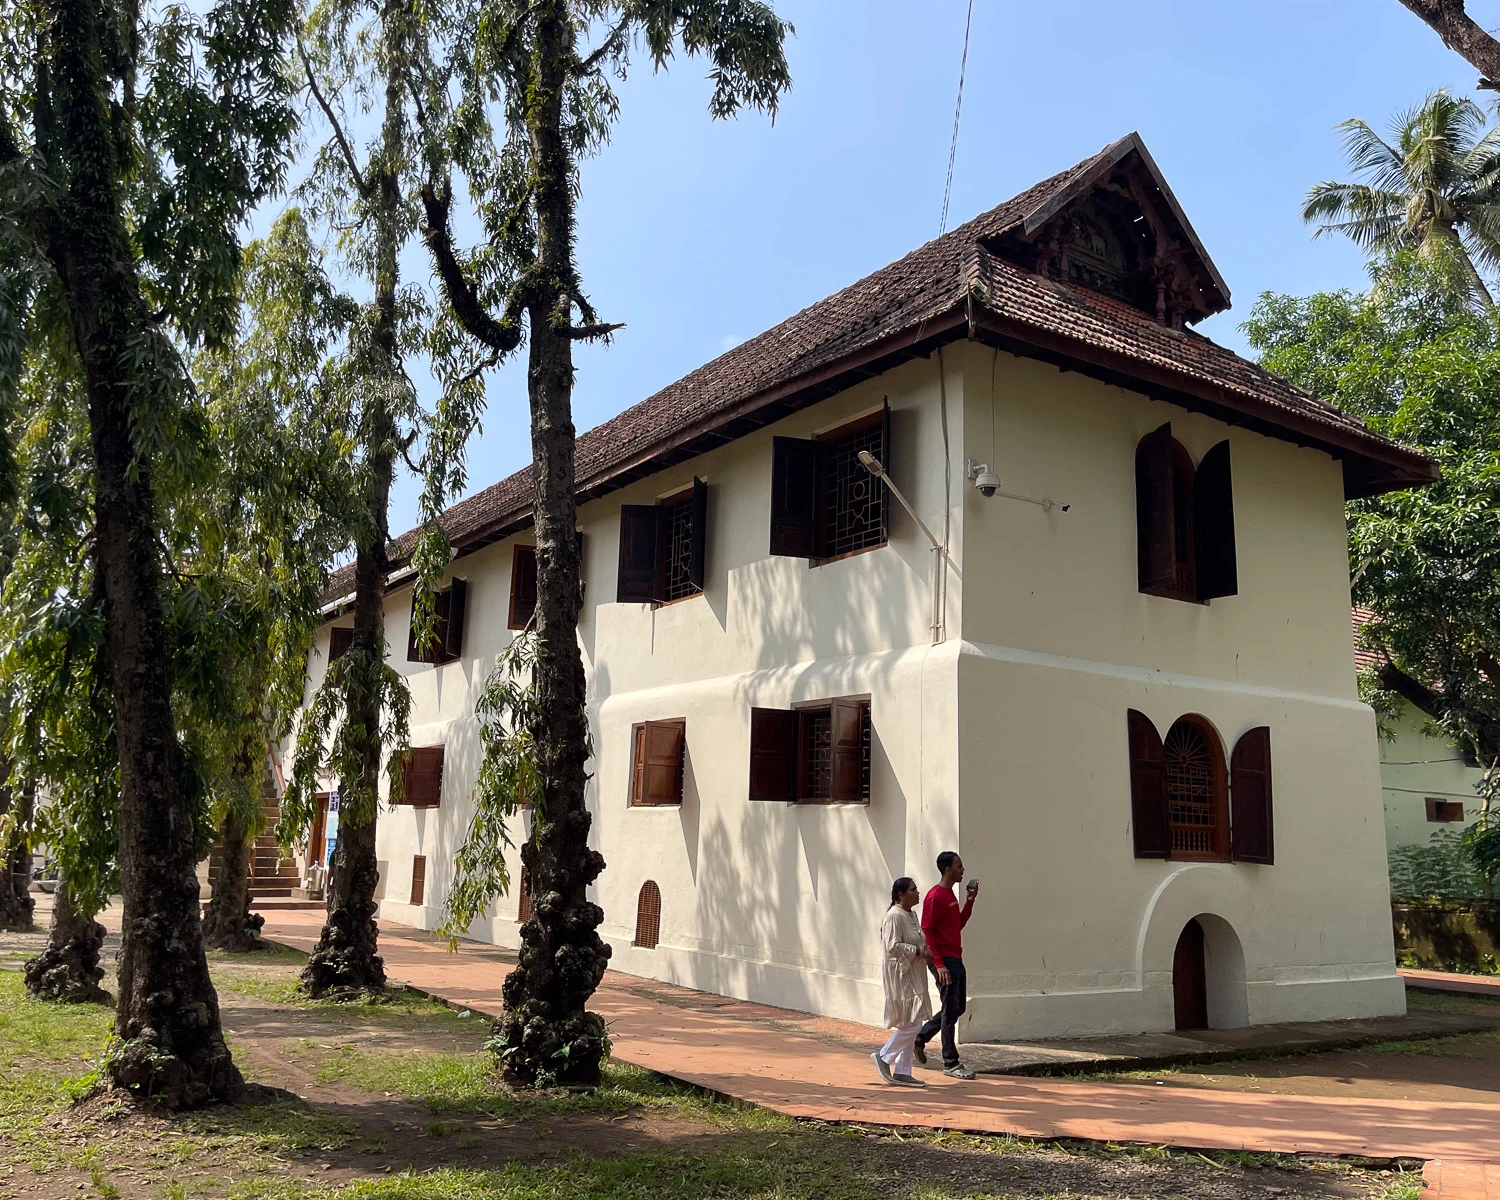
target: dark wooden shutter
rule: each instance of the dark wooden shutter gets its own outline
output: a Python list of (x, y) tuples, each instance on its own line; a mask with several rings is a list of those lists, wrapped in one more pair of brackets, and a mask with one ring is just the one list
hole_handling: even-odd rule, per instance
[(659, 576), (658, 547), (661, 510), (659, 506), (625, 505), (621, 509), (617, 602), (652, 602), (658, 599), (658, 580)]
[(1150, 718), (1133, 708), (1127, 713), (1129, 741), (1132, 817), (1135, 856), (1139, 858), (1168, 858), (1170, 849), (1170, 831), (1164, 786), (1164, 756), (1162, 740)]
[(1274, 862), (1270, 729), (1264, 726), (1249, 729), (1238, 739), (1231, 757), (1231, 856), (1236, 861), (1269, 865)]
[(690, 552), (687, 573), (691, 583), (702, 591), (706, 585), (706, 551), (708, 524), (707, 502), (708, 498), (708, 486), (701, 479), (694, 477), (692, 486)]
[(330, 640), (329, 661), (330, 665), (342, 657), (351, 648), (354, 632), (352, 628), (335, 627), (330, 632)]
[(1210, 449), (1199, 464), (1194, 480), (1194, 509), (1195, 559), (1198, 599), (1204, 600), (1237, 594), (1237, 567), (1229, 441), (1225, 440)]
[(414, 856), (413, 859), (410, 904), (414, 906), (423, 906), (425, 895), (425, 856)]
[(443, 769), (444, 747), (413, 748), (406, 760), (404, 769), (405, 787), (405, 803), (415, 807), (438, 807), (440, 800)]
[(857, 700), (835, 699), (830, 702), (831, 724), (831, 763), (829, 800), (835, 802), (858, 802), (864, 799), (862, 783), (864, 760), (863, 728), (867, 710), (865, 702)]
[(1171, 426), (1168, 422), (1141, 440), (1136, 455), (1136, 475), (1139, 589), (1145, 590), (1172, 586), (1176, 578), (1175, 527)]
[(775, 801), (792, 802), (796, 797), (797, 769), (797, 713), (791, 710), (751, 708), (749, 795), (750, 801)]
[(443, 633), (442, 651), (446, 659), (454, 660), (462, 657), (465, 623), (467, 582), (463, 579), (456, 578), (451, 581), (448, 589), (447, 620)]
[(639, 803), (643, 805), (679, 805), (682, 801), (686, 720), (647, 721), (640, 729), (640, 737), (636, 744), (638, 759)]
[(417, 644), (417, 630), (415, 604), (415, 594), (413, 594), (412, 606), (409, 627), (407, 654), (407, 662), (427, 662), (429, 658), (424, 651), (419, 650)]
[(777, 437), (773, 441), (770, 551), (772, 555), (812, 558), (818, 555), (816, 505), (819, 450), (818, 443), (809, 440)]
[(513, 550), (508, 627), (513, 630), (525, 629), (534, 614), (537, 602), (537, 568), (535, 547), (526, 545), (516, 545)]

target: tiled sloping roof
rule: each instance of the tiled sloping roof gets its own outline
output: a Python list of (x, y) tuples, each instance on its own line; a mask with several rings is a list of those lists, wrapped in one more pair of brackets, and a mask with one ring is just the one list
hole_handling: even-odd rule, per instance
[[(1299, 421), (1302, 441), (1308, 420), (1325, 429), (1347, 448), (1351, 441), (1373, 453), (1387, 452), (1420, 467), (1422, 460), (1367, 432), (1362, 424), (1199, 335), (1169, 331), (1131, 307), (1098, 294), (1034, 276), (982, 247), (1061, 195), (1138, 140), (1130, 135), (747, 341), (578, 438), (575, 475), (580, 495), (603, 494), (611, 481), (698, 432), (707, 433), (860, 354), (878, 351), (884, 342), (906, 337), (913, 344), (935, 324), (981, 308), (1019, 327), (1097, 351), (1191, 384), (1222, 389), (1255, 406), (1262, 424), (1277, 426), (1279, 413)], [(445, 510), (441, 522), (455, 548), (478, 544), (498, 531), (527, 525), (533, 491), (528, 467)], [(403, 533), (392, 546), (391, 561), (402, 564), (416, 542), (416, 529)], [(331, 579), (329, 598), (345, 595), (352, 584), (352, 568), (344, 568)]]
[(1365, 607), (1355, 606), (1352, 610), (1352, 627), (1355, 646), (1355, 663), (1357, 668), (1370, 667), (1379, 667), (1386, 661), (1384, 655), (1377, 650), (1361, 646), (1361, 630), (1376, 618), (1375, 610)]

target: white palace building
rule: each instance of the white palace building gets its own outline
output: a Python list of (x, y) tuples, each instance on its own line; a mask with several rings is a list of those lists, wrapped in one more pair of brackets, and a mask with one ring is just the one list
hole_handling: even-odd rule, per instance
[[(955, 847), (984, 888), (964, 943), (971, 995), (966, 1040), (1130, 1032), (1398, 1013), (1375, 719), (1355, 693), (1344, 501), (1432, 481), (1434, 465), (1187, 328), (1230, 305), (1227, 288), (1138, 136), (1132, 135), (748, 341), (580, 438), (576, 464), (586, 601), (579, 622), (595, 754), (589, 800), (606, 869), (596, 885), (616, 969), (726, 995), (877, 1024), (882, 1013), (879, 924), (894, 876), (934, 882), (936, 853)], [(391, 660), (410, 682), (415, 772), (410, 802), (381, 811), (382, 916), (425, 929), (439, 923), (453, 858), (468, 828), (480, 746), (473, 705), (487, 675), (536, 602), (528, 469), (450, 508), (445, 648), (420, 662), (409, 641), (411, 532), (399, 540), (385, 610)], [(482, 940), (514, 947), (528, 897), (518, 888), (470, 931)], [(310, 666), (310, 689), (349, 639), (345, 584)]]

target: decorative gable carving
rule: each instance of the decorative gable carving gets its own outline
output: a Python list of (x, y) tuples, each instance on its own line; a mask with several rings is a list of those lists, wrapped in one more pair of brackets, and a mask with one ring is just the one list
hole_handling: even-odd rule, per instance
[(1029, 270), (1054, 280), (1109, 295), (1145, 313), (1160, 324), (1176, 330), (1229, 307), (1229, 295), (1225, 285), (1139, 139), (1133, 135), (1118, 142), (1095, 166), (993, 239), (987, 248)]

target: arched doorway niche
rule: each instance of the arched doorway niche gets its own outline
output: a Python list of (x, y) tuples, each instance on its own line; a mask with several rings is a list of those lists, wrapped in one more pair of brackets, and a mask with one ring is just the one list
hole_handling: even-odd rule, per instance
[(1174, 1021), (1178, 1029), (1207, 1028), (1219, 1029), (1243, 1027), (1249, 1024), (1249, 1015), (1244, 952), (1238, 936), (1228, 921), (1212, 913), (1200, 913), (1186, 923), (1179, 933), (1173, 956)]

